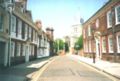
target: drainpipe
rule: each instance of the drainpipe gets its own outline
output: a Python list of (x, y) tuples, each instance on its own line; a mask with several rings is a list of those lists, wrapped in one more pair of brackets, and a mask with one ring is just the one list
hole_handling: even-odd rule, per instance
[(8, 61), (8, 66), (12, 65), (11, 64), (11, 36), (12, 24), (12, 18), (13, 6), (14, 6), (12, 0), (9, 0), (11, 1), (7, 3), (6, 7), (8, 10), (10, 16), (9, 17), (9, 48)]
[(8, 66), (12, 65), (11, 64), (11, 33), (12, 21), (12, 13), (10, 11), (10, 21), (9, 34), (9, 51), (8, 62)]

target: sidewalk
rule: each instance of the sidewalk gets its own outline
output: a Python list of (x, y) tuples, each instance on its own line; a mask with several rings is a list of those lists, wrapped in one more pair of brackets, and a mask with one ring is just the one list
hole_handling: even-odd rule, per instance
[(88, 64), (93, 67), (102, 71), (111, 75), (120, 79), (120, 63), (113, 63), (106, 61), (100, 60), (96, 60), (96, 63), (93, 63), (93, 59), (91, 58), (83, 57), (76, 55), (71, 55), (69, 56), (77, 59), (87, 64)]
[(29, 81), (30, 78), (31, 80), (31, 78), (36, 71), (38, 70), (47, 63), (51, 60), (53, 59), (51, 58), (42, 58), (44, 59), (40, 58), (42, 59), (36, 59), (38, 60), (27, 62), (29, 63), (24, 63), (19, 65), (13, 66), (9, 68), (1, 70), (0, 71), (0, 81)]

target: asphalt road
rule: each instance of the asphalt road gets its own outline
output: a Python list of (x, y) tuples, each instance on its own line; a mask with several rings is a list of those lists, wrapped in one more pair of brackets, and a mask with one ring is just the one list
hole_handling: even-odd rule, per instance
[(112, 80), (104, 75), (93, 69), (80, 62), (78, 62), (74, 60), (69, 58), (70, 57), (64, 56), (60, 56), (56, 58), (55, 59), (43, 72), (39, 77), (38, 81), (112, 81)]

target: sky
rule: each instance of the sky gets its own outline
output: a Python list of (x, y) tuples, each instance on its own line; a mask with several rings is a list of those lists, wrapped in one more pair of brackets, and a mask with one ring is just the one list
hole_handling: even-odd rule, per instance
[(80, 22), (80, 18), (83, 18), (84, 20), (85, 21), (90, 18), (93, 14), (103, 6), (108, 0), (28, 0), (27, 7), (28, 10), (31, 10), (32, 14), (33, 21), (40, 20), (42, 21), (43, 29), (45, 30), (46, 27), (52, 27), (54, 30), (54, 34), (55, 38), (63, 38), (65, 36), (70, 34), (70, 29), (72, 25), (79, 24)]

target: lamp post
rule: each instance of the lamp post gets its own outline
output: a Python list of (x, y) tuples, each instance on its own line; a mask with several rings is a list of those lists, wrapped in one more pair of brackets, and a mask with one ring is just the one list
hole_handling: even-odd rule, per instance
[(113, 9), (111, 11), (112, 17), (112, 21), (111, 19), (112, 23), (112, 28), (113, 40), (113, 44), (114, 56), (114, 62), (116, 62), (117, 53), (116, 52), (116, 38), (114, 24), (113, 26), (114, 22), (113, 23), (114, 19), (113, 21), (114, 17), (114, 7), (110, 8)]
[(57, 42), (58, 45), (57, 46), (57, 52), (59, 52), (59, 39)]

